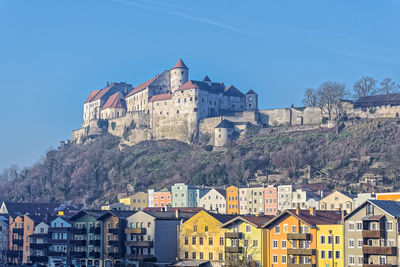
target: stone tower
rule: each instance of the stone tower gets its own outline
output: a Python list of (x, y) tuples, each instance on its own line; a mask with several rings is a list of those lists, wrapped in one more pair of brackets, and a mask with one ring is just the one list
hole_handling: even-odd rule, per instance
[(258, 95), (251, 89), (246, 93), (245, 98), (246, 96), (246, 106), (245, 110), (247, 111), (251, 111), (258, 110)]
[(188, 74), (189, 70), (181, 59), (180, 59), (174, 67), (170, 69), (170, 85), (171, 91), (172, 93), (187, 82), (188, 80)]

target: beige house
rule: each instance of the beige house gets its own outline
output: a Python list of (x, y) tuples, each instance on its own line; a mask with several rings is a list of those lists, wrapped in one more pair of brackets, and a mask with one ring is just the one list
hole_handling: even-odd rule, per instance
[(226, 191), (222, 189), (214, 189), (214, 188), (209, 191), (202, 197), (200, 199), (199, 203), (199, 207), (201, 207), (208, 211), (224, 214), (226, 214)]
[(322, 210), (344, 210), (348, 213), (350, 213), (353, 209), (353, 202), (354, 196), (348, 194), (343, 192), (337, 191), (332, 192), (332, 193), (320, 200), (320, 204), (319, 209)]
[(137, 211), (142, 210), (148, 206), (148, 194), (144, 192), (138, 192), (130, 196), (124, 198), (120, 198), (119, 201), (119, 202), (129, 206), (130, 208), (130, 210)]
[(344, 226), (345, 244), (344, 242), (345, 256), (345, 266), (398, 266), (400, 263), (398, 254), (399, 238), (399, 228), (398, 230), (400, 211), (400, 204), (396, 202), (388, 200), (368, 200), (345, 217)]

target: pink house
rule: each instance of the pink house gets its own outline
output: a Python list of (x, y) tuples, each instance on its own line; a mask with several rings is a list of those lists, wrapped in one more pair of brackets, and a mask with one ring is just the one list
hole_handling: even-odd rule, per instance
[(264, 189), (265, 205), (264, 215), (276, 215), (278, 207), (278, 196), (277, 189), (274, 185), (270, 185)]

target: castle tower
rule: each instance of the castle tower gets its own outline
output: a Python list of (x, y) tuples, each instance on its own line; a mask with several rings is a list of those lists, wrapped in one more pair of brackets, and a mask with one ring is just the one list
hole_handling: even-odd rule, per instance
[(170, 85), (171, 91), (172, 93), (187, 82), (188, 80), (188, 74), (189, 70), (181, 59), (180, 59), (174, 67), (170, 69)]
[(258, 95), (251, 89), (246, 93), (245, 98), (246, 96), (246, 106), (245, 110), (247, 111), (251, 111), (258, 110)]

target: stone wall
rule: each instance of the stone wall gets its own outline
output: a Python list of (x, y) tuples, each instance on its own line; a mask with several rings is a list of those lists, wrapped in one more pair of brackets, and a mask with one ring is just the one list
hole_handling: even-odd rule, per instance
[(322, 116), (320, 108), (316, 107), (309, 107), (305, 108), (289, 108), (279, 109), (259, 110), (260, 115), (259, 116), (259, 121), (262, 125), (269, 126), (283, 126), (290, 125), (288, 126), (303, 125), (316, 125), (322, 123)]

